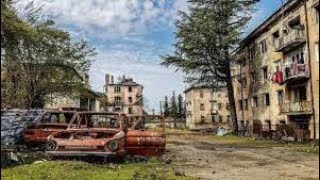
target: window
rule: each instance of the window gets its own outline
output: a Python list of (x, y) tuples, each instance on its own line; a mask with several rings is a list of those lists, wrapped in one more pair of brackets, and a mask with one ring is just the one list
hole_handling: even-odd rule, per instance
[(202, 90), (200, 92), (200, 98), (203, 98), (204, 96), (204, 94)]
[(226, 110), (228, 110), (229, 112), (230, 108), (230, 103), (226, 103)]
[(263, 67), (262, 70), (264, 81), (268, 80), (268, 67), (266, 66), (267, 67)]
[(253, 84), (256, 83), (257, 79), (256, 78), (256, 74), (257, 73), (253, 72), (251, 74), (251, 81)]
[(128, 88), (129, 93), (130, 92), (132, 92), (132, 87), (130, 85)]
[(262, 40), (264, 41), (260, 42), (260, 50), (261, 54), (262, 54), (266, 53), (268, 49), (267, 46), (267, 40)]
[(115, 86), (115, 92), (121, 92), (121, 87), (119, 86)]
[(239, 108), (241, 112), (243, 109), (243, 104), (242, 100), (238, 100), (240, 101), (238, 102), (239, 104)]
[(255, 60), (256, 56), (256, 51), (255, 46), (254, 46), (250, 48), (249, 53), (249, 57), (250, 61), (251, 61)]
[(229, 114), (227, 117), (227, 122), (230, 123), (231, 123), (231, 116)]
[(254, 98), (253, 96), (253, 107), (257, 108), (258, 106), (259, 108), (259, 103), (258, 98), (256, 95)]
[(279, 46), (278, 42), (279, 44), (280, 34), (279, 30), (277, 31), (272, 34), (273, 42), (274, 46), (277, 47)]
[(298, 86), (300, 87), (296, 87), (294, 90), (294, 101), (297, 102), (306, 101), (307, 99), (307, 94), (306, 87), (304, 86)]
[(219, 116), (219, 123), (222, 123), (223, 121), (223, 116)]
[(128, 108), (128, 113), (130, 114), (134, 113), (133, 112), (132, 108)]
[(205, 111), (205, 107), (204, 104), (200, 104), (200, 109), (201, 111)]
[(218, 109), (221, 110), (222, 108), (222, 103), (218, 103)]
[(121, 101), (121, 97), (115, 97), (115, 101), (116, 103), (120, 103)]
[(244, 102), (244, 109), (247, 110), (248, 110), (248, 99), (245, 99)]
[(212, 116), (212, 123), (215, 123), (217, 121), (216, 118), (218, 116)]
[(281, 90), (277, 92), (278, 102), (278, 104), (283, 104), (284, 102), (284, 94), (283, 90)]
[(264, 100), (265, 106), (270, 106), (270, 94), (268, 93), (264, 95)]
[(129, 103), (132, 103), (133, 101), (132, 97), (129, 97)]
[(201, 116), (201, 122), (199, 123), (204, 124), (205, 122), (205, 117), (203, 116)]

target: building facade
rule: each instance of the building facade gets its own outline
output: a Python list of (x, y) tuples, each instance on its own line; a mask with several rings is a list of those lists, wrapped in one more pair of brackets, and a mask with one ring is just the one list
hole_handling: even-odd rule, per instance
[(106, 83), (105, 88), (107, 101), (106, 104), (106, 110), (110, 112), (115, 112), (127, 114), (129, 116), (140, 116), (144, 114), (143, 103), (143, 86), (135, 82), (134, 82), (132, 78), (127, 78), (125, 77), (119, 78), (119, 82), (115, 83), (114, 78), (115, 77), (109, 74), (106, 74)]
[(219, 125), (223, 125), (228, 126), (231, 122), (231, 118), (229, 108), (230, 108), (229, 104), (229, 100), (227, 95), (227, 91), (225, 89), (217, 90), (213, 90), (212, 88), (204, 87), (191, 87), (185, 91), (186, 101), (186, 125), (188, 129), (210, 128)]
[(235, 94), (239, 124), (239, 127), (245, 127), (249, 134), (275, 131), (279, 125), (287, 125), (293, 128), (295, 136), (299, 139), (319, 139), (319, 49), (318, 45), (319, 41), (319, 0), (308, 0), (304, 1), (296, 0), (289, 0), (277, 11), (242, 41), (235, 54), (236, 59), (239, 65), (233, 71)]

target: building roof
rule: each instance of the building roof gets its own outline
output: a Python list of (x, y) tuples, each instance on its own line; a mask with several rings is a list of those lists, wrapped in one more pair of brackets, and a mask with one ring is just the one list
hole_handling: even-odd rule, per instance
[(277, 10), (266, 20), (261, 24), (247, 36), (240, 42), (240, 46), (234, 51), (236, 52), (248, 45), (251, 41), (261, 34), (269, 30), (269, 26), (274, 23), (281, 18), (282, 14), (285, 13), (289, 12), (291, 10), (304, 2), (305, 1), (297, 0), (289, 0), (283, 5), (285, 6), (281, 7)]
[(191, 86), (184, 91), (184, 93), (187, 93), (193, 90), (205, 89), (209, 89), (218, 91), (226, 87), (219, 87), (221, 88), (215, 87), (214, 87), (207, 85), (202, 85), (200, 86)]

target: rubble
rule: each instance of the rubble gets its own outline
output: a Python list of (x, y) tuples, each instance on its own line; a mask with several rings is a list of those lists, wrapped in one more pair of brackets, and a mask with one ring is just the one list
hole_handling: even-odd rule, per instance
[(38, 109), (30, 110), (13, 109), (11, 110), (1, 112), (1, 147), (4, 146), (12, 146), (18, 144), (21, 140), (23, 130), (34, 122), (39, 118), (43, 111), (43, 110)]

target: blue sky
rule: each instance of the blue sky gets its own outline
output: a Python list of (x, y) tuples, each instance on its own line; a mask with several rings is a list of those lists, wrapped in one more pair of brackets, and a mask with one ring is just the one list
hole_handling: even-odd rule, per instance
[[(183, 75), (171, 69), (167, 69), (158, 65), (161, 61), (160, 56), (172, 52), (172, 45), (174, 42), (174, 22), (177, 17), (177, 10), (187, 10), (187, 5), (186, 0), (80, 0), (35, 0), (36, 6), (43, 6), (41, 11), (44, 15), (49, 16), (56, 21), (58, 27), (65, 29), (70, 32), (75, 39), (84, 39), (88, 41), (92, 47), (96, 48), (98, 54), (94, 61), (90, 71), (91, 84), (94, 90), (103, 92), (104, 76), (107, 72), (117, 76), (127, 75), (136, 81), (144, 85), (144, 94), (148, 101), (148, 110), (154, 108), (158, 111), (159, 100), (163, 100), (165, 95), (171, 95), (174, 90), (178, 93), (182, 93), (186, 86), (183, 82)], [(281, 4), (281, 0), (263, 0), (258, 4), (247, 31), (249, 32), (277, 9)], [(22, 0), (18, 6), (25, 4), (29, 0)]]

